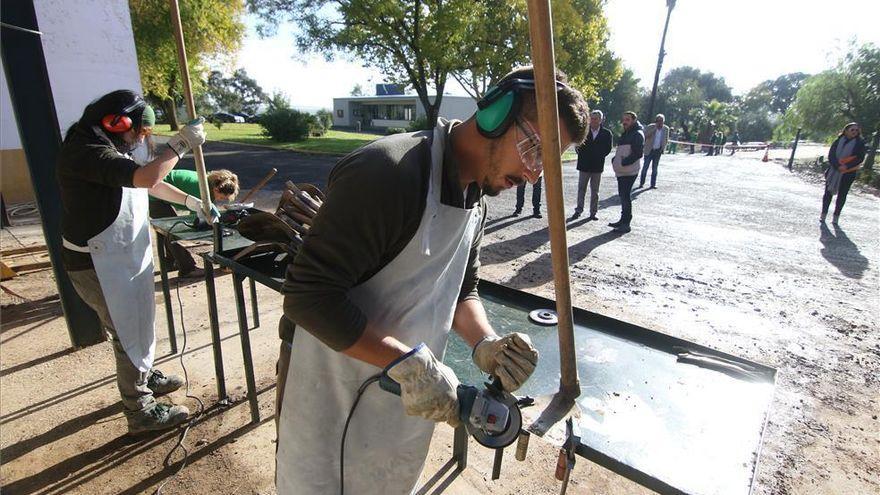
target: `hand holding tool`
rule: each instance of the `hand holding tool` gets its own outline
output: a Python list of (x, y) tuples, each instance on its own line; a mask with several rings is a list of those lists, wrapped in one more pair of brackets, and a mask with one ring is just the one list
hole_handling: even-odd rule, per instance
[(499, 378), (504, 390), (511, 392), (518, 389), (532, 375), (538, 360), (538, 352), (531, 344), (530, 339), (527, 335), (520, 333), (511, 333), (501, 337), (494, 335), (488, 336), (481, 340), (474, 348), (472, 356), (475, 363), (482, 371)]
[(170, 148), (181, 158), (190, 150), (204, 143), (206, 139), (206, 134), (203, 126), (204, 120), (203, 116), (190, 121), (178, 131), (178, 133), (171, 137), (167, 143)]
[(459, 382), (454, 372), (435, 357), (427, 345), (421, 344), (385, 368), (380, 381), (380, 387), (383, 378), (387, 380), (386, 385), (393, 384), (393, 388), (402, 400), (407, 414), (439, 422), (446, 422), (454, 427), (459, 425), (459, 404), (456, 392)]

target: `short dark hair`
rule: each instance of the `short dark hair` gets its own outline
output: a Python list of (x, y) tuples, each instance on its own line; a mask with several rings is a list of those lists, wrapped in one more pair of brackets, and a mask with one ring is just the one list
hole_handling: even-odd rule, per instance
[[(556, 80), (564, 84), (563, 88), (557, 91), (558, 109), (560, 120), (570, 135), (572, 142), (579, 143), (584, 140), (588, 128), (590, 111), (587, 103), (580, 91), (569, 86), (567, 76), (563, 71), (556, 69)], [(526, 118), (533, 121), (537, 121), (537, 110), (536, 99), (534, 91), (522, 91), (523, 103), (520, 112)], [(514, 69), (497, 82), (496, 86), (510, 79), (529, 79), (534, 80), (534, 66), (524, 66)]]
[(631, 116), (632, 119), (636, 121), (638, 120), (638, 117), (636, 113), (632, 111), (626, 111), (622, 113), (624, 114), (622, 115), (627, 115)]

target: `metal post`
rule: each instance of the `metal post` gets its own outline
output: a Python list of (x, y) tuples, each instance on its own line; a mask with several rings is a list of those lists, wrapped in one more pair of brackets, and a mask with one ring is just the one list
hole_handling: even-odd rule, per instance
[(652, 120), (655, 101), (657, 93), (659, 78), (665, 54), (665, 41), (672, 10), (675, 6), (676, 0), (667, 0), (667, 7), (668, 9), (663, 32), (661, 42), (652, 90), (651, 96), (649, 102), (648, 114), (643, 118)]
[(788, 164), (788, 170), (792, 172), (793, 164), (797, 147), (800, 137), (802, 129), (799, 128), (796, 133), (796, 137), (793, 144), (792, 150)]
[(253, 322), (254, 328), (258, 328), (260, 325), (258, 305), (256, 287), (256, 283), (253, 278), (249, 278), (250, 285), (251, 307), (253, 318)]
[(213, 259), (209, 257), (211, 255), (203, 254), (205, 276), (205, 280), (212, 345), (215, 370), (215, 378), (217, 383), (218, 401), (224, 401), (227, 397), (224, 367), (222, 353), (222, 343), (219, 331), (219, 322), (217, 310), (217, 304), (214, 274)]
[(163, 293), (163, 299), (165, 308), (169, 339), (172, 354), (178, 353), (175, 330), (173, 313), (170, 294), (170, 289), (168, 279), (165, 244), (166, 236), (157, 236), (157, 248), (159, 260), (161, 285)]
[[(5, 25), (0, 30), (0, 50), (14, 114), (25, 155), (41, 219), (43, 233), (71, 342), (74, 347), (86, 346), (106, 341), (98, 316), (76, 293), (62, 264), (61, 227), (61, 201), (55, 173), (57, 156), (60, 149), (61, 137), (33, 0), (0, 2), (0, 18)], [(25, 29), (20, 30), (8, 26)]]
[(252, 422), (257, 424), (260, 420), (259, 407), (256, 388), (253, 363), (247, 318), (245, 310), (245, 304), (243, 288), (243, 277), (233, 272), (233, 282), (241, 344), (245, 371), (246, 382)]

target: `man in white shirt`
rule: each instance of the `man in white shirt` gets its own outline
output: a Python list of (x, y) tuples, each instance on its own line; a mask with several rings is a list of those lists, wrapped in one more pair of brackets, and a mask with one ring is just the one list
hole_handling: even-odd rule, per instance
[(655, 118), (655, 123), (648, 125), (645, 131), (645, 155), (644, 164), (641, 172), (639, 188), (643, 188), (645, 183), (648, 167), (652, 167), (651, 183), (650, 188), (655, 190), (656, 186), (657, 172), (660, 157), (665, 149), (668, 141), (670, 128), (665, 125), (665, 118), (663, 114), (658, 114)]

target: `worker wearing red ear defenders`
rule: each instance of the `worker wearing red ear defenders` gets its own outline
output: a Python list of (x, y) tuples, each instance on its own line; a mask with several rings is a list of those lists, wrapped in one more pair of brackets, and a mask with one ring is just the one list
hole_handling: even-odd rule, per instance
[(149, 162), (139, 165), (129, 154), (144, 141), (145, 131), (154, 125), (155, 115), (140, 94), (127, 90), (118, 90), (104, 95), (88, 105), (80, 118), (67, 132), (59, 153), (56, 171), (62, 202), (62, 258), (64, 266), (77, 293), (98, 315), (114, 348), (118, 385), (130, 433), (134, 434), (173, 427), (187, 419), (189, 412), (185, 407), (158, 403), (154, 397), (178, 389), (184, 382), (179, 376), (167, 376), (153, 368), (155, 345), (154, 319), (155, 311), (152, 250), (148, 219), (148, 194), (163, 200), (184, 204), (196, 211), (202, 210), (199, 200), (162, 181), (187, 151), (205, 142), (205, 133), (201, 120), (186, 124)]

